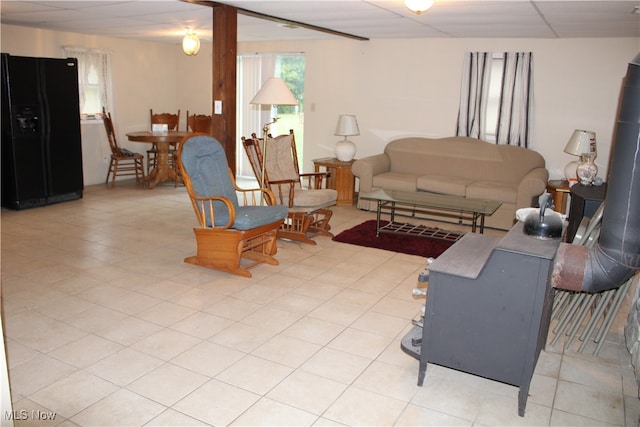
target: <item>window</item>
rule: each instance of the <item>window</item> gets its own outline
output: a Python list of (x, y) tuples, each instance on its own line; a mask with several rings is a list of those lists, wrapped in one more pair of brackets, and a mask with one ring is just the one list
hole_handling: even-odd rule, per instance
[[(304, 131), (304, 122), (303, 118), (305, 58), (303, 53), (266, 53), (264, 54), (242, 54), (237, 57), (237, 130), (238, 139), (242, 136), (249, 137), (255, 132), (261, 138), (263, 125), (270, 122), (276, 117), (280, 120), (270, 126), (269, 131), (274, 136), (287, 133), (290, 128), (294, 130), (299, 157), (303, 153)], [(263, 108), (249, 104), (268, 77), (278, 77), (284, 80), (300, 104), (296, 106), (278, 106), (271, 108)], [(237, 144), (237, 175), (241, 177), (255, 177), (241, 143)]]
[(493, 58), (490, 69), (490, 74), (489, 87), (487, 100), (486, 117), (486, 127), (485, 140), (491, 142), (496, 142), (496, 134), (500, 105), (501, 90), (503, 74), (503, 54), (499, 53), (497, 54), (493, 54)]
[(505, 144), (529, 147), (533, 115), (533, 54), (529, 52), (506, 52), (499, 55), (485, 52), (473, 52), (465, 55), (461, 88), (460, 105), (457, 123), (456, 135), (468, 136), (494, 142), (498, 144)]
[(87, 77), (87, 81), (84, 88), (84, 104), (80, 112), (84, 114), (89, 114), (102, 111), (100, 95), (100, 82), (95, 67), (90, 67), (90, 71)]
[(103, 107), (112, 112), (112, 92), (111, 63), (111, 53), (107, 51), (86, 49), (70, 47), (66, 47), (63, 49), (65, 57), (70, 57), (77, 58), (78, 62), (79, 95), (80, 101), (80, 111), (83, 118), (101, 113)]

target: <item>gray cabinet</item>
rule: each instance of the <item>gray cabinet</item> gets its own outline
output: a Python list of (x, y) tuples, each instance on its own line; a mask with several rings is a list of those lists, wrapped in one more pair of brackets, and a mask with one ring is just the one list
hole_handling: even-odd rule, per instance
[(599, 186), (586, 186), (579, 184), (572, 186), (570, 191), (571, 197), (570, 208), (566, 233), (566, 242), (572, 242), (583, 217), (592, 217), (606, 196), (607, 184), (605, 183)]
[(540, 240), (524, 234), (521, 222), (502, 238), (469, 233), (443, 254), (430, 267), (430, 275), (420, 355), (418, 384), (422, 385), (429, 362), (499, 381), (519, 387), (518, 412), (523, 417), (531, 379), (540, 351), (544, 348), (549, 327), (553, 296), (550, 280), (553, 259), (560, 240)]

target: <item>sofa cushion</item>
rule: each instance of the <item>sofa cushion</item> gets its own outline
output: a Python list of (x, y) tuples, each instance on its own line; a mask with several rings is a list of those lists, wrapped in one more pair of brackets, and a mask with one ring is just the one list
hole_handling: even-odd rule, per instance
[(416, 137), (395, 139), (386, 145), (385, 151), (390, 161), (390, 171), (419, 175), (427, 173), (437, 175), (452, 176), (469, 179), (492, 179), (492, 174), (499, 167), (504, 160), (497, 145), (476, 139), (465, 137), (455, 137), (435, 139)]
[(395, 190), (406, 191), (417, 191), (417, 186), (416, 182), (417, 178), (415, 175), (393, 172), (387, 172), (373, 176), (373, 187)]
[(512, 185), (504, 183), (488, 181), (476, 181), (467, 186), (466, 191), (466, 197), (471, 198), (496, 200), (508, 203), (516, 204), (518, 190), (517, 185)]
[(466, 187), (473, 182), (472, 180), (450, 176), (438, 175), (423, 175), (417, 178), (417, 186), (418, 190), (460, 196), (464, 197), (466, 194)]
[(473, 180), (482, 180), (509, 183), (513, 184), (517, 183), (531, 170), (545, 165), (544, 158), (534, 151), (522, 147), (506, 145), (499, 145), (472, 138), (459, 136), (438, 139), (414, 137), (398, 139), (388, 143), (385, 148), (385, 154), (389, 156), (390, 166), (389, 171), (420, 175), (426, 173), (449, 176)]

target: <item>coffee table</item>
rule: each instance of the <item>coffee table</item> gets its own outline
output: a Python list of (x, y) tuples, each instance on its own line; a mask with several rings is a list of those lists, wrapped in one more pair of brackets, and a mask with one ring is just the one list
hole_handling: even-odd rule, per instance
[[(420, 215), (434, 215), (442, 217), (456, 218), (459, 224), (464, 224), (466, 220), (474, 232), (483, 233), (484, 229), (485, 215), (492, 215), (503, 203), (499, 201), (484, 199), (474, 199), (457, 196), (447, 195), (425, 192), (414, 192), (380, 189), (372, 192), (359, 194), (361, 198), (377, 201), (377, 212), (376, 237), (381, 232), (420, 235), (410, 226), (395, 221), (396, 214), (424, 219), (430, 219)], [(380, 226), (383, 211), (390, 215), (390, 222)], [(424, 233), (425, 237), (438, 237)]]

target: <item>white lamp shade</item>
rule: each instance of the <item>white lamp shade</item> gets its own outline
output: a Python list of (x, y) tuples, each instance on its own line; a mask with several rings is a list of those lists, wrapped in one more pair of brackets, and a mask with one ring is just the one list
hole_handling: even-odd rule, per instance
[(355, 115), (340, 115), (337, 124), (336, 128), (335, 135), (342, 136), (351, 136), (360, 134), (358, 125), (357, 120)]
[(597, 153), (596, 148), (596, 137), (595, 132), (578, 129), (576, 129), (573, 133), (564, 150), (564, 152), (572, 155), (579, 156), (584, 153)]
[(199, 52), (200, 46), (200, 42), (198, 36), (193, 31), (189, 30), (183, 38), (182, 43), (183, 52), (187, 55), (191, 56), (195, 55)]
[(275, 78), (271, 77), (265, 82), (250, 103), (252, 104), (269, 105), (298, 105), (298, 102), (286, 83), (280, 78)]
[(430, 8), (433, 4), (435, 0), (405, 0), (404, 2), (407, 8), (417, 14), (421, 14)]

